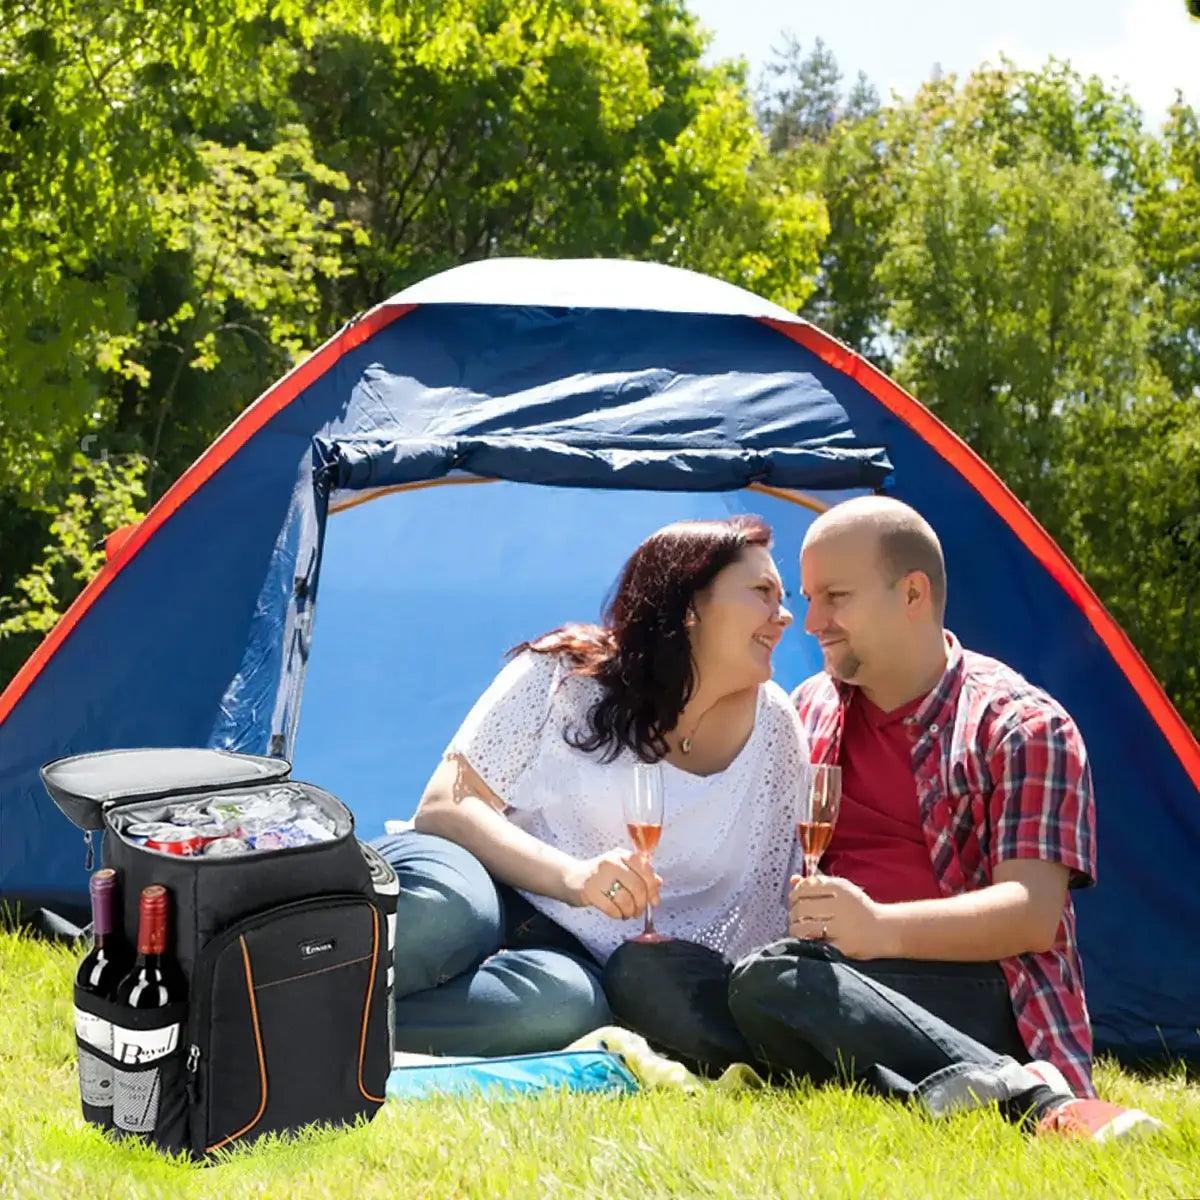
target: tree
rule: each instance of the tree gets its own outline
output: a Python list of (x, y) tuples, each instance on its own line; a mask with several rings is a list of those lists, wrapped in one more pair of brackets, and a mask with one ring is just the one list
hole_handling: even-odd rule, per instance
[(256, 84), (259, 25), (244, 16), (239, 0), (212, 0), (201, 7), (179, 0), (132, 6), (113, 0), (13, 0), (0, 24), (0, 253), (6, 265), (0, 276), (0, 386), (6, 398), (0, 417), (0, 480), (36, 506), (88, 421), (104, 420), (109, 410), (109, 383), (124, 378), (137, 313), (133, 282), (155, 249), (153, 199), (160, 189), (197, 171), (193, 130)]
[(572, 0), (549, 7), (537, 0), (502, 4), (476, 2), (408, 9), (395, 22), (360, 13), (353, 19), (330, 20), (319, 30), (291, 85), (296, 103), (320, 157), (353, 180), (352, 192), (337, 199), (339, 213), (363, 226), (369, 236), (350, 250), (354, 270), (341, 289), (343, 303), (358, 309), (439, 268), (496, 254), (539, 254), (552, 256), (633, 255), (704, 268), (716, 266), (736, 283), (763, 288), (788, 303), (799, 303), (812, 287), (816, 250), (824, 231), (821, 203), (802, 186), (781, 189), (781, 181), (756, 170), (764, 155), (738, 70), (701, 64), (703, 40), (682, 0)]
[(887, 323), (896, 333), (895, 375), (977, 449), (1045, 523), (1063, 529), (1060, 479), (1063, 418), (1081, 407), (1119, 410), (1156, 381), (1149, 357), (1145, 282), (1137, 266), (1134, 241), (1124, 227), (1103, 178), (1092, 168), (1074, 164), (1034, 142), (1025, 145), (1025, 161), (998, 167), (974, 147), (958, 147), (951, 154), (934, 142), (914, 165), (904, 205), (897, 210), (877, 277), (890, 299)]
[(792, 32), (784, 31), (780, 45), (774, 47), (758, 87), (758, 119), (768, 139), (771, 152), (777, 154), (793, 149), (804, 142), (824, 142), (839, 122), (854, 123), (870, 116), (879, 109), (878, 93), (863, 73), (859, 72), (848, 95), (844, 99), (841, 88), (842, 74), (833, 54), (821, 39), (817, 38), (811, 51), (805, 52), (802, 44)]
[[(931, 79), (914, 97), (853, 119), (835, 118), (775, 157), (793, 169), (814, 171), (831, 220), (818, 282), (805, 313), (889, 370), (990, 462), (1071, 556), (1143, 653), (1188, 721), (1200, 729), (1200, 635), (1194, 584), (1200, 570), (1200, 344), (1194, 331), (1200, 327), (1200, 139), (1194, 112), (1177, 104), (1160, 140), (1146, 130), (1132, 98), (1055, 61), (1033, 72), (1002, 62), (967, 76)], [(837, 74), (828, 64), (797, 111), (834, 111), (824, 80)]]
[(1153, 148), (1153, 182), (1137, 198), (1135, 228), (1146, 273), (1156, 284), (1162, 300), (1152, 335), (1153, 351), (1164, 372), (1180, 395), (1194, 395), (1200, 403), (1200, 119), (1192, 108), (1178, 101), (1172, 108), (1161, 139)]
[(199, 451), (271, 379), (285, 372), (325, 336), (328, 317), (322, 288), (348, 272), (343, 256), (344, 244), (366, 235), (351, 222), (337, 217), (332, 197), (348, 190), (347, 178), (316, 161), (303, 126), (277, 129), (275, 143), (263, 151), (205, 141), (195, 147), (200, 174), (162, 189), (154, 199), (151, 224), (157, 252), (140, 282), (145, 305), (124, 343), (124, 380), (110, 432), (117, 445), (138, 446), (147, 458), (146, 492), (153, 501)]
[(50, 524), (48, 542), (37, 561), (17, 580), (10, 596), (0, 597), (0, 646), (5, 660), (14, 659), (4, 677), (16, 670), (25, 654), (52, 628), (65, 610), (66, 602), (100, 569), (104, 561), (103, 538), (114, 529), (138, 518), (145, 491), (142, 482), (146, 464), (140, 456), (90, 458), (78, 452), (71, 458), (69, 482), (62, 504)]

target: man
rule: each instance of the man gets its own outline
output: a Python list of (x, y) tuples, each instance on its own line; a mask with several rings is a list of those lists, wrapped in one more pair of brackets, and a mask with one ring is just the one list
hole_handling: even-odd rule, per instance
[(801, 582), (809, 607), (805, 628), (820, 641), (826, 671), (806, 681), (793, 696), (816, 762), (840, 763), (844, 783), (841, 813), (819, 877), (792, 880), (788, 939), (738, 964), (730, 988), (731, 1013), (754, 1053), (773, 1067), (827, 1079), (839, 1071), (890, 1095), (914, 1096), (936, 1112), (997, 1099), (1007, 1115), (1043, 1132), (1060, 1131), (1103, 1139), (1160, 1125), (1149, 1116), (1096, 1100), (1091, 1079), (1091, 1033), (1069, 888), (1091, 884), (1095, 873), (1095, 814), (1087, 756), (1080, 734), (1063, 708), (1004, 664), (964, 649), (943, 626), (947, 583), (941, 547), (932, 529), (914, 510), (890, 498), (866, 497), (835, 506), (812, 524), (801, 553)]

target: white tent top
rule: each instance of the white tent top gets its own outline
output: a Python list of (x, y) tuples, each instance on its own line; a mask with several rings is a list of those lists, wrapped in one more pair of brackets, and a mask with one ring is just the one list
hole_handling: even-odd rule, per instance
[(458, 266), (410, 286), (383, 302), (388, 305), (468, 304), (630, 310), (768, 318), (797, 324), (797, 315), (740, 287), (685, 269), (652, 262), (600, 259), (493, 258)]

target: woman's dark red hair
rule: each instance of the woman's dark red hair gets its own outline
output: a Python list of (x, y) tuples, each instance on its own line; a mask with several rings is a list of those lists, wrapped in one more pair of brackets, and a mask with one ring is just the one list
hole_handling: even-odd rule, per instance
[(626, 562), (603, 612), (601, 625), (570, 624), (513, 648), (512, 655), (528, 649), (538, 653), (565, 655), (575, 665), (572, 673), (597, 679), (603, 694), (588, 713), (586, 729), (565, 731), (568, 742), (580, 750), (599, 753), (609, 763), (626, 747), (645, 761), (657, 761), (668, 752), (664, 735), (674, 728), (697, 683), (685, 621), (696, 596), (751, 545), (770, 549), (773, 531), (760, 517), (746, 515), (720, 520), (683, 521), (669, 525), (647, 538)]

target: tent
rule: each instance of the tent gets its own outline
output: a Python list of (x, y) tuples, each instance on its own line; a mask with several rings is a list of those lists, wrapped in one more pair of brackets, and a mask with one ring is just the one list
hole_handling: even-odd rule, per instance
[[(796, 550), (812, 516), (842, 496), (883, 489), (923, 511), (944, 539), (950, 582), (948, 623), (969, 647), (1000, 657), (1055, 694), (1076, 717), (1090, 748), (1098, 793), (1101, 885), (1076, 897), (1097, 1043), (1126, 1052), (1200, 1055), (1200, 964), (1192, 952), (1200, 898), (1186, 883), (1200, 853), (1200, 748), (1132, 646), (1064, 555), (984, 463), (913, 398), (821, 330), (741, 289), (692, 273), (645, 262), (496, 260), (463, 266), (414, 285), (351, 323), (246, 409), (124, 539), (113, 539), (108, 562), (0, 696), (0, 897), (56, 908), (79, 900), (86, 888), (84, 845), (42, 792), (37, 767), (54, 756), (120, 746), (207, 745), (291, 757), (296, 773), (338, 793), (354, 808), (362, 837), (381, 833), (385, 818), (409, 816), (442, 746), (512, 644), (570, 618), (594, 618), (621, 561), (643, 535), (676, 516), (758, 511), (775, 525), (780, 566), (797, 605)], [(790, 688), (819, 664), (798, 623), (776, 662), (779, 681)]]

